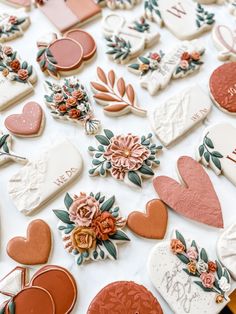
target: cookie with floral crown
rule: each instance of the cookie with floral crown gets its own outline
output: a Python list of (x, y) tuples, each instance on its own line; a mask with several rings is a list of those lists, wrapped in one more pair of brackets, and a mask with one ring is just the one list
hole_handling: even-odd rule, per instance
[(163, 89), (170, 83), (172, 79), (176, 79), (185, 77), (199, 70), (203, 64), (202, 57), (205, 51), (205, 50), (198, 40), (192, 41), (185, 41), (177, 44), (172, 50), (165, 54), (163, 51), (151, 52), (139, 57), (136, 62), (129, 65), (128, 69), (135, 74), (139, 75), (140, 85), (147, 90), (152, 95), (156, 94), (159, 90)]
[(219, 60), (224, 61), (228, 61), (226, 60), (232, 61), (236, 61), (236, 39), (235, 35), (236, 31), (231, 29), (233, 28), (223, 24), (219, 24), (214, 27), (212, 33), (213, 39), (216, 46), (219, 51), (218, 58)]
[(194, 3), (190, 0), (178, 0), (180, 1), (172, 0), (145, 0), (144, 4), (145, 16), (150, 19), (155, 21), (161, 26), (166, 26), (175, 36), (181, 40), (190, 40), (195, 38), (199, 36), (204, 32), (209, 31), (212, 27), (215, 21), (214, 18), (214, 14), (209, 12), (203, 7), (199, 4)]
[(157, 158), (158, 152), (162, 150), (162, 146), (158, 146), (152, 142), (152, 135), (151, 133), (146, 136), (137, 136), (130, 133), (126, 135), (115, 135), (110, 130), (104, 129), (104, 135), (97, 135), (95, 136), (100, 145), (96, 148), (91, 146), (88, 149), (93, 158), (92, 163), (93, 167), (89, 171), (90, 176), (95, 176), (99, 175), (104, 178), (109, 173), (115, 180), (123, 181), (127, 184), (134, 187), (142, 187), (142, 181), (145, 177), (147, 179), (154, 176), (153, 168), (161, 163)]
[(78, 78), (69, 78), (63, 80), (60, 84), (56, 84), (52, 82), (48, 81), (45, 82), (46, 91), (47, 93), (44, 97), (46, 104), (51, 110), (51, 114), (55, 119), (64, 120), (79, 124), (83, 126), (85, 130), (86, 134), (91, 135), (97, 133), (100, 127), (100, 121), (95, 118), (92, 108), (92, 105), (85, 88), (80, 82)]
[(34, 91), (33, 84), (35, 84), (37, 77), (35, 72), (32, 66), (26, 61), (21, 61), (19, 56), (17, 52), (13, 50), (10, 46), (2, 45), (0, 43), (0, 54), (1, 58), (0, 75), (1, 78), (0, 83), (0, 92), (1, 96), (0, 101), (0, 111), (1, 111), (13, 104), (17, 103), (23, 98)]
[(136, 57), (141, 54), (144, 49), (150, 47), (159, 41), (160, 35), (156, 25), (143, 17), (138, 18), (131, 21), (126, 21), (126, 19), (119, 15), (114, 13), (106, 16), (103, 21), (103, 31), (107, 44), (107, 50), (106, 52), (108, 55), (114, 62), (123, 64)]
[(231, 279), (228, 271), (218, 260), (214, 260), (209, 257), (207, 251), (203, 248), (199, 247), (195, 240), (186, 239), (177, 229), (170, 241), (162, 241), (155, 246), (150, 253), (148, 261), (148, 268), (149, 276), (153, 284), (158, 291), (176, 314), (183, 314), (188, 313), (195, 314), (204, 313), (218, 314), (226, 305), (230, 301), (229, 296), (231, 288)]
[(61, 234), (65, 249), (75, 258), (75, 262), (80, 265), (90, 260), (96, 261), (103, 260), (107, 258), (112, 259), (117, 259), (118, 255), (117, 250), (117, 244), (129, 241), (128, 237), (122, 229), (126, 226), (126, 220), (120, 216), (119, 209), (115, 204), (115, 197), (113, 196), (107, 199), (100, 193), (95, 194), (91, 193), (90, 194), (82, 193), (72, 196), (67, 193), (64, 200), (65, 210), (54, 210), (55, 215), (59, 218), (58, 228)]
[(107, 6), (109, 8), (113, 10), (114, 9), (130, 9), (134, 7), (134, 6), (140, 2), (140, 0), (95, 0), (96, 3), (103, 7), (103, 6)]

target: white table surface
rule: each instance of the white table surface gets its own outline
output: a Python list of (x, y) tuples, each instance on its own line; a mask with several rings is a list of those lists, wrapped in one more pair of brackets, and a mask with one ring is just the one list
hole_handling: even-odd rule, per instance
[[(153, 292), (160, 302), (165, 314), (172, 314), (171, 310), (152, 285), (148, 277), (146, 264), (150, 250), (158, 241), (139, 238), (127, 229), (131, 242), (127, 244), (119, 245), (119, 257), (117, 261), (109, 260), (89, 263), (79, 267), (74, 263), (74, 258), (64, 250), (61, 238), (57, 229), (58, 221), (51, 209), (62, 209), (65, 191), (59, 195), (45, 206), (35, 216), (27, 217), (18, 212), (9, 198), (7, 191), (7, 183), (10, 178), (21, 166), (13, 163), (0, 168), (0, 207), (1, 227), (0, 246), (0, 276), (2, 277), (17, 265), (6, 253), (6, 244), (13, 236), (24, 235), (28, 224), (32, 219), (39, 218), (45, 219), (50, 226), (53, 234), (53, 246), (49, 264), (58, 264), (70, 270), (76, 280), (78, 287), (78, 301), (73, 313), (85, 314), (90, 303), (97, 293), (107, 284), (119, 280), (132, 280), (145, 286)], [(38, 75), (38, 82), (35, 88), (35, 93), (23, 101), (16, 104), (0, 114), (0, 129), (4, 130), (4, 120), (9, 114), (19, 113), (26, 102), (32, 100), (41, 104), (45, 110), (46, 118), (46, 127), (41, 136), (33, 139), (23, 138), (14, 138), (14, 151), (29, 158), (37, 158), (38, 154), (57, 139), (64, 137), (70, 138), (80, 151), (84, 161), (83, 173), (76, 182), (67, 190), (72, 193), (87, 192), (101, 192), (108, 196), (115, 194), (117, 203), (124, 217), (134, 210), (144, 211), (146, 203), (157, 196), (150, 179), (144, 183), (142, 190), (135, 190), (111, 178), (89, 177), (88, 173), (91, 163), (91, 158), (87, 151), (87, 146), (96, 144), (95, 137), (86, 136), (82, 127), (54, 120), (44, 103), (44, 89), (43, 84), (45, 77), (35, 60), (37, 51), (36, 40), (47, 32), (56, 32), (55, 28), (39, 10), (33, 9), (30, 13), (32, 24), (22, 37), (8, 43), (18, 50), (22, 58), (34, 65)], [(106, 49), (102, 33), (101, 17), (82, 27), (94, 36), (98, 46), (97, 57), (90, 63), (84, 66), (78, 76), (92, 95), (89, 85), (89, 81), (96, 79), (96, 68), (99, 64), (106, 72), (112, 68), (128, 82), (132, 83), (136, 89), (140, 104), (149, 111), (163, 101), (191, 84), (198, 83), (208, 93), (208, 82), (210, 74), (220, 63), (217, 59), (217, 51), (213, 43), (210, 32), (200, 37), (206, 48), (204, 59), (205, 63), (200, 72), (184, 79), (179, 79), (171, 82), (169, 86), (154, 97), (149, 95), (147, 91), (141, 88), (137, 77), (128, 71), (124, 65), (117, 65), (110, 61), (105, 53)], [(230, 122), (236, 125), (235, 117), (225, 114), (214, 106), (204, 125), (199, 125), (179, 142), (170, 149), (165, 149), (160, 157), (161, 164), (155, 175), (168, 175), (177, 179), (175, 167), (178, 157), (184, 155), (195, 156), (195, 150), (205, 126), (224, 121)], [(188, 220), (169, 210), (169, 220), (166, 237), (170, 236), (173, 228), (177, 228), (187, 237), (191, 237), (206, 248), (214, 259), (216, 254), (215, 248), (217, 240), (222, 231)], [(148, 119), (129, 114), (123, 117), (115, 118), (105, 116), (101, 106), (94, 104), (96, 116), (102, 121), (102, 126), (112, 130), (115, 134), (131, 132), (140, 135), (147, 134), (151, 131)], [(225, 226), (228, 227), (236, 218), (236, 198), (235, 187), (223, 177), (217, 177), (210, 169), (208, 172), (221, 202)], [(229, 14), (226, 6), (209, 5), (207, 9), (216, 13), (216, 21), (235, 27), (235, 18)], [(178, 40), (166, 28), (160, 29), (161, 41), (152, 50), (162, 49), (166, 53)], [(140, 15), (143, 11), (143, 2), (130, 11), (116, 11), (129, 19)], [(29, 268), (32, 275), (40, 266)], [(0, 10), (11, 8), (0, 3)], [(103, 16), (109, 13), (110, 9), (103, 9)]]

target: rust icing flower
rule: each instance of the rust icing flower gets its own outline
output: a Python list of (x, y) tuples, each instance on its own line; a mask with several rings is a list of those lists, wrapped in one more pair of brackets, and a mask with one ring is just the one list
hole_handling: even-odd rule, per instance
[(180, 240), (176, 239), (172, 239), (171, 242), (171, 249), (174, 254), (183, 253), (185, 251), (185, 247)]
[(82, 253), (86, 251), (91, 249), (95, 249), (96, 245), (96, 235), (93, 229), (84, 227), (78, 227), (74, 229), (71, 234), (71, 240), (73, 248), (78, 250), (78, 251)]
[(156, 53), (152, 53), (151, 52), (150, 57), (152, 60), (160, 61), (161, 57), (160, 54)]
[(18, 20), (16, 16), (11, 15), (8, 20), (10, 24), (15, 25), (13, 24), (17, 24)]
[(208, 271), (212, 272), (216, 272), (217, 268), (217, 266), (215, 262), (211, 261), (209, 261), (208, 264)]
[(108, 236), (115, 233), (117, 228), (116, 225), (116, 219), (108, 212), (103, 212), (94, 219), (92, 223), (92, 227), (95, 232), (97, 237), (102, 240), (106, 240), (110, 237)]
[(15, 59), (11, 61), (9, 65), (13, 71), (17, 72), (20, 68), (20, 64), (19, 60)]
[(181, 60), (186, 60), (186, 61), (190, 60), (191, 57), (189, 53), (188, 52), (184, 52), (181, 56)]
[(66, 105), (59, 105), (59, 107), (58, 108), (61, 113), (66, 113), (67, 112), (67, 108)]
[(71, 109), (69, 112), (69, 117), (75, 119), (79, 118), (80, 116), (80, 110), (76, 109)]
[(19, 78), (20, 79), (24, 81), (28, 79), (28, 71), (25, 69), (20, 69), (17, 73), (17, 74)]

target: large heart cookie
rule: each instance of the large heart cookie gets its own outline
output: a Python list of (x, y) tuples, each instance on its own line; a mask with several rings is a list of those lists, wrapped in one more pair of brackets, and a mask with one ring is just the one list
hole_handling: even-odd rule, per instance
[(177, 166), (179, 174), (184, 184), (177, 183), (177, 181), (166, 176), (160, 176), (154, 179), (153, 184), (161, 200), (178, 213), (188, 218), (214, 227), (223, 228), (223, 220), (220, 203), (209, 177), (201, 165), (190, 157), (186, 156), (178, 158)]
[(148, 265), (148, 271), (152, 283), (169, 305), (175, 314), (218, 314), (225, 306), (229, 301), (229, 295), (231, 288), (231, 280), (228, 271), (218, 261), (214, 261), (209, 258), (205, 249), (198, 246), (195, 241), (186, 240), (177, 230), (172, 240), (158, 243), (152, 250), (149, 256)]
[(146, 238), (157, 239), (163, 239), (165, 234), (167, 225), (168, 217), (168, 212), (166, 206), (161, 200), (155, 199), (148, 202), (146, 206), (146, 214), (136, 211), (129, 214), (127, 222), (128, 227), (135, 233), (141, 236)]
[(17, 136), (28, 137), (32, 137), (40, 135), (43, 128), (43, 122), (44, 118), (43, 111), (40, 105), (35, 102), (30, 102), (25, 105), (23, 109), (22, 114), (14, 114), (7, 117), (5, 121), (5, 125), (8, 130), (12, 133)]
[(16, 237), (11, 239), (8, 243), (7, 248), (7, 252), (10, 257), (19, 263), (26, 265), (34, 265), (47, 263), (48, 259), (51, 249), (51, 232), (49, 227), (47, 223), (42, 220), (39, 219), (32, 221), (29, 225), (27, 229), (27, 238), (21, 237)]

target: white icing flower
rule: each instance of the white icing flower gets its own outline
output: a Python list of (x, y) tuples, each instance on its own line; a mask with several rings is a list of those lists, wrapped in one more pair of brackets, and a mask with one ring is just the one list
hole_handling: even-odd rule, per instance
[(82, 111), (86, 110), (85, 109), (85, 105), (82, 103), (78, 105), (77, 108), (78, 109)]
[(158, 61), (156, 60), (150, 60), (150, 64), (149, 64), (151, 69), (155, 70), (156, 69), (158, 68)]
[(197, 269), (200, 274), (206, 272), (207, 272), (208, 268), (208, 264), (204, 262), (204, 261), (200, 259), (197, 264)]
[(52, 88), (52, 92), (53, 91), (57, 93), (62, 91), (62, 89), (60, 85), (58, 84), (53, 84)]
[(9, 73), (7, 77), (10, 81), (14, 81), (16, 77), (16, 74), (12, 73)]
[(228, 282), (227, 278), (223, 276), (222, 276), (218, 282), (220, 289), (224, 291), (224, 292), (228, 292), (230, 289), (230, 284)]

